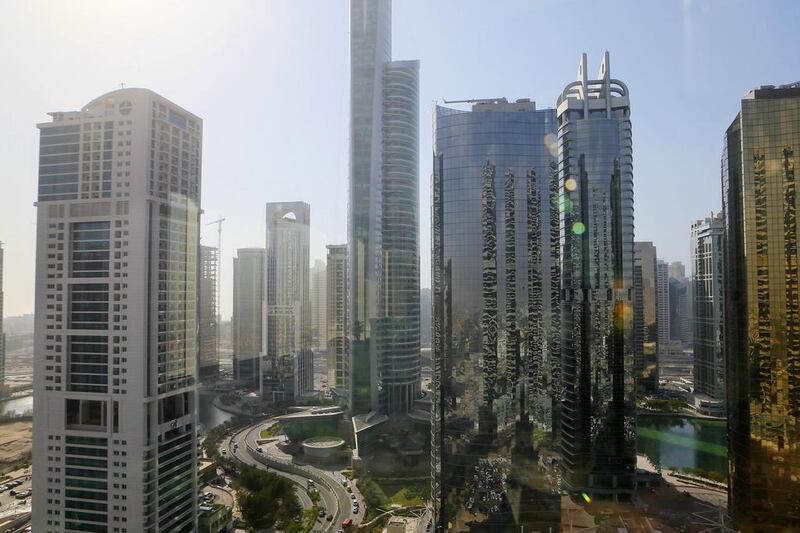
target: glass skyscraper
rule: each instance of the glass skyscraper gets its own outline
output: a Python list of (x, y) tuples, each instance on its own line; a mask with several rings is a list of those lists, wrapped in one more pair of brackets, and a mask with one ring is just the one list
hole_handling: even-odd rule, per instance
[(580, 62), (577, 81), (567, 85), (558, 101), (559, 166), (561, 202), (563, 348), (562, 359), (564, 387), (561, 414), (561, 462), (567, 490), (587, 493), (592, 497), (627, 498), (634, 492), (636, 467), (633, 302), (634, 239), (632, 147), (629, 95), (625, 84), (610, 77), (609, 55), (606, 51), (596, 80), (588, 77), (585, 53)]
[(260, 355), (263, 350), (264, 310), (264, 297), (266, 250), (262, 248), (240, 248), (233, 260), (233, 307), (232, 318), (233, 376), (238, 386), (254, 390), (259, 388)]
[(556, 110), (538, 110), (529, 99), (512, 103), (501, 99), (476, 101), (470, 111), (437, 106), (435, 111), (434, 164), (432, 203), (433, 246), (432, 269), (433, 286), (432, 469), (432, 495), (435, 531), (506, 531), (559, 529), (559, 504), (537, 463), (540, 444), (552, 443), (553, 395), (559, 384), (559, 239)]
[(265, 305), (265, 326), (263, 330), (264, 351), (261, 360), (261, 394), (265, 399), (292, 402), (313, 391), (313, 353), (311, 347), (311, 331), (309, 255), (310, 207), (306, 202), (282, 202), (266, 204), (266, 253), (264, 293)]
[(408, 413), (419, 395), (420, 383), (419, 276), (419, 200), (418, 125), (419, 61), (391, 61), (391, 0), (352, 0), (350, 7), (350, 56), (351, 60), (349, 218), (348, 222), (350, 335), (350, 410), (351, 414), (384, 413)]
[(788, 531), (800, 524), (800, 273), (798, 269), (798, 248), (796, 167), (800, 151), (800, 83), (779, 87), (767, 86), (748, 92), (740, 103), (742, 108), (725, 134), (722, 161), (723, 213), (725, 253), (725, 351), (727, 359), (727, 395), (729, 438), (729, 506), (738, 530), (747, 531)]

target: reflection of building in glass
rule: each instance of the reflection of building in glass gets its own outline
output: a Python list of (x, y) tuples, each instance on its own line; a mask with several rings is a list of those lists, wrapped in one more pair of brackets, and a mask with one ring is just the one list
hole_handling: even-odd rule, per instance
[(350, 6), (351, 109), (348, 243), (349, 247), (350, 363), (350, 410), (355, 415), (371, 413), (408, 413), (419, 394), (420, 384), (419, 247), (418, 106), (419, 61), (391, 61), (391, 0), (354, 1)]
[(347, 354), (347, 249), (346, 245), (328, 245), (326, 273), (326, 314), (327, 364), (328, 384), (329, 388), (340, 396), (345, 396), (348, 389), (349, 372)]
[(798, 266), (797, 193), (796, 168), (800, 152), (800, 83), (776, 88), (769, 86), (748, 92), (741, 102), (741, 110), (726, 132), (722, 160), (723, 212), (725, 259), (725, 348), (727, 372), (730, 477), (730, 508), (738, 529), (745, 531), (786, 531), (795, 528), (800, 521), (800, 294)]
[(724, 290), (723, 283), (723, 223), (721, 214), (711, 216), (694, 222), (691, 227), (691, 250), (693, 269), (693, 306), (694, 338), (693, 343), (694, 365), (694, 382), (695, 404), (699, 409), (705, 401), (704, 413), (714, 404), (718, 406), (717, 411), (724, 411), (725, 389), (725, 361), (723, 347)]
[(266, 223), (265, 306), (264, 349), (261, 361), (261, 381), (260, 388), (262, 397), (275, 401), (293, 401), (313, 391), (313, 354), (310, 347), (311, 321), (309, 294), (309, 244), (310, 206), (303, 202), (283, 202), (266, 204)]
[(263, 347), (262, 331), (264, 326), (263, 313), (266, 252), (264, 248), (239, 248), (233, 262), (233, 303), (232, 326), (233, 362), (234, 379), (239, 386), (249, 389), (259, 389), (259, 362)]
[(549, 441), (553, 422), (552, 405), (559, 373), (560, 343), (558, 323), (559, 295), (558, 276), (559, 258), (556, 118), (554, 109), (536, 110), (536, 104), (526, 99), (512, 103), (500, 99), (475, 101), (470, 112), (437, 106), (435, 119), (433, 197), (433, 271), (432, 488), (436, 531), (484, 531), (491, 526), (503, 531), (558, 529), (559, 504), (537, 463), (537, 449), (544, 434)]
[(632, 299), (634, 256), (632, 141), (628, 90), (623, 83), (610, 77), (609, 54), (605, 53), (597, 80), (588, 79), (585, 53), (579, 67), (578, 80), (567, 86), (558, 101), (560, 179), (564, 197), (562, 220), (563, 356), (562, 360), (564, 395), (561, 413), (561, 446), (564, 477), (568, 490), (588, 492), (592, 497), (629, 498), (635, 487), (635, 390)]
[(218, 252), (216, 247), (200, 246), (200, 254), (198, 284), (199, 288), (198, 297), (198, 358), (199, 380), (215, 380), (219, 372), (218, 337), (218, 325), (217, 321), (218, 315), (216, 298), (217, 290)]
[(326, 350), (327, 344), (327, 322), (326, 318), (327, 308), (326, 299), (327, 295), (326, 282), (327, 284), (326, 262), (318, 259), (311, 269), (310, 290), (311, 320), (312, 327), (311, 336), (311, 347), (316, 350)]
[(658, 388), (659, 375), (657, 351), (657, 328), (656, 273), (657, 249), (650, 241), (634, 242), (634, 257), (641, 271), (641, 312), (634, 317), (635, 322), (641, 317), (641, 342), (636, 339), (634, 348), (636, 353), (635, 371), (637, 378), (637, 386), (639, 393), (654, 393)]
[(202, 133), (202, 119), (147, 89), (121, 89), (102, 95), (78, 111), (49, 113), (53, 121), (37, 125), (40, 130), (34, 357), (33, 497), (32, 528), (36, 531), (109, 531), (112, 523), (128, 531), (194, 531), (197, 521), (197, 436), (196, 417), (197, 312)]

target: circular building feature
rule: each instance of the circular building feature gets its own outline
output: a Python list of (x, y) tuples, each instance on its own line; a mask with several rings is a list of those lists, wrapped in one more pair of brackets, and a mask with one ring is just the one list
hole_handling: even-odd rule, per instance
[(303, 451), (306, 458), (318, 460), (329, 460), (337, 457), (339, 451), (343, 448), (345, 441), (341, 438), (330, 436), (320, 436), (307, 439), (302, 442)]

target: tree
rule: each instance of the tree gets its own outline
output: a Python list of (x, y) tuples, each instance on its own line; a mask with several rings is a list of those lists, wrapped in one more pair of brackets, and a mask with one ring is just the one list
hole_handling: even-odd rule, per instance
[(243, 467), (238, 478), (239, 489), (237, 493), (243, 519), (254, 529), (265, 529), (277, 525), (288, 524), (300, 514), (301, 508), (291, 482), (284, 478), (248, 465)]

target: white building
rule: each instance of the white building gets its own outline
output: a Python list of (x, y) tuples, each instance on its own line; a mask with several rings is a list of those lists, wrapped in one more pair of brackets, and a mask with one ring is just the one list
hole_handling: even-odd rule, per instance
[(264, 309), (264, 291), (266, 252), (264, 248), (243, 248), (237, 250), (233, 268), (234, 274), (232, 327), (233, 361), (234, 379), (240, 386), (255, 390), (259, 388), (259, 362), (263, 347)]
[(659, 259), (656, 264), (656, 310), (657, 338), (658, 354), (667, 353), (670, 342), (670, 312), (668, 264), (664, 261)]
[(265, 322), (263, 355), (261, 359), (260, 391), (263, 398), (275, 401), (294, 401), (313, 390), (313, 355), (310, 342), (311, 319), (309, 291), (309, 250), (310, 206), (303, 202), (283, 202), (279, 203), (267, 203), (266, 208)]
[(325, 351), (327, 344), (327, 307), (326, 302), (327, 294), (326, 283), (327, 285), (326, 264), (323, 260), (316, 260), (314, 265), (311, 270), (311, 278), (310, 282), (311, 292), (310, 297), (312, 328), (312, 348)]
[(148, 89), (121, 89), (102, 95), (78, 111), (49, 113), (53, 121), (39, 124), (40, 133), (35, 305), (33, 491), (32, 528), (38, 532), (86, 531), (126, 533), (196, 530), (196, 372), (197, 342), (196, 302), (201, 178), (202, 120)]

